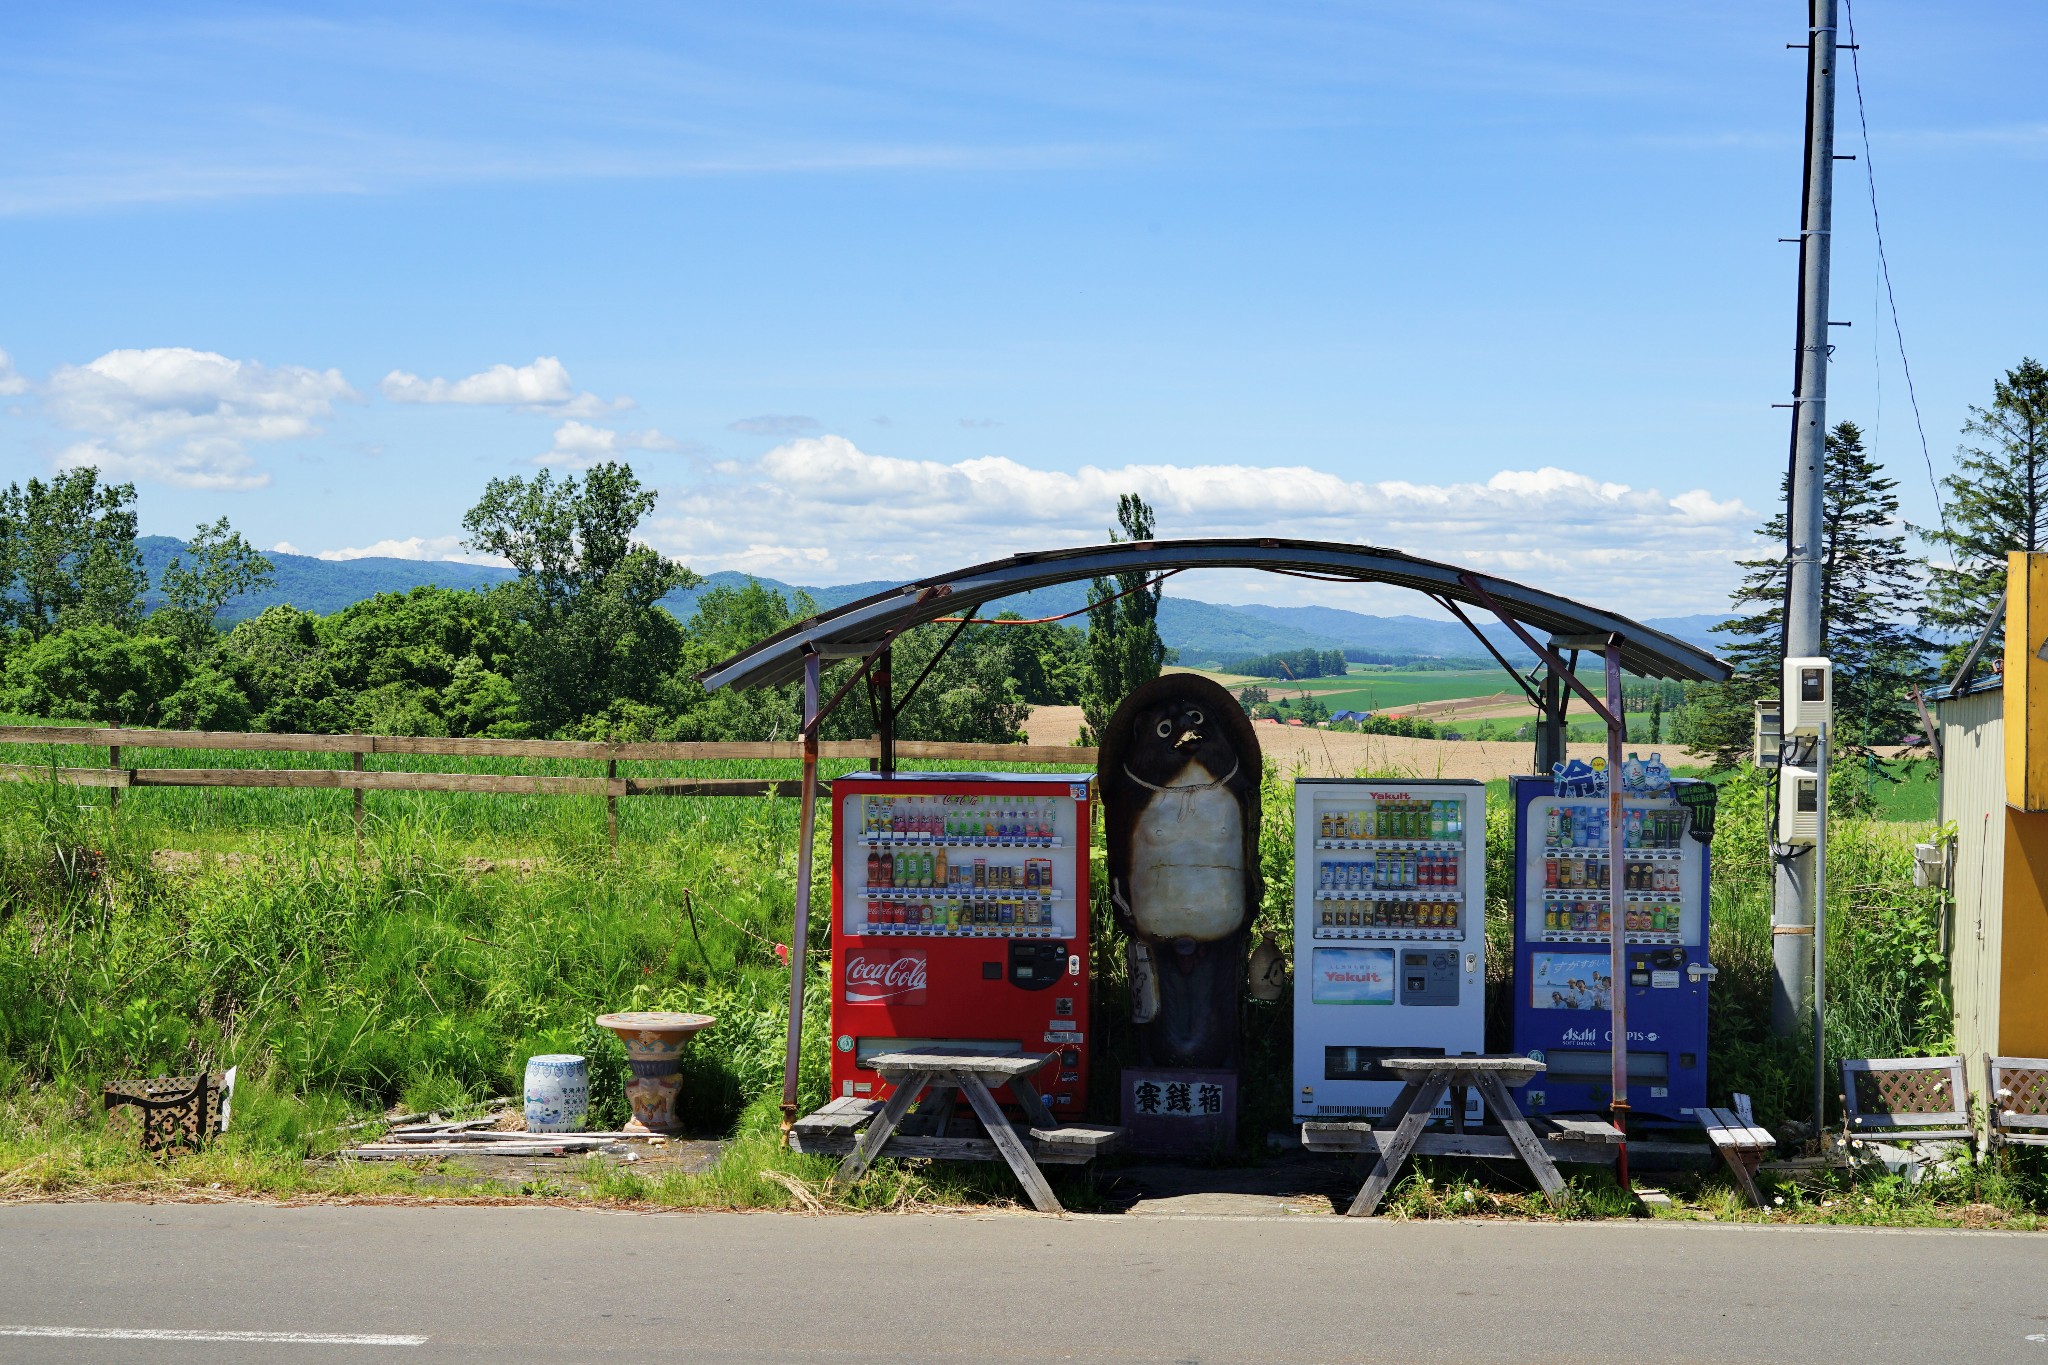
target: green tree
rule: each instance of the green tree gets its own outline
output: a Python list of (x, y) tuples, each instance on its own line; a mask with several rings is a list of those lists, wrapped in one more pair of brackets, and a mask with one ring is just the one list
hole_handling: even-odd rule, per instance
[(223, 608), (241, 595), (267, 585), (274, 575), (271, 563), (222, 517), (213, 523), (200, 525), (184, 550), (192, 562), (188, 568), (183, 555), (174, 555), (162, 571), (159, 588), (164, 604), (151, 616), (151, 624), (184, 643), (189, 652), (202, 652), (218, 642), (218, 617)]
[(248, 700), (251, 728), (282, 733), (344, 733), (357, 726), (356, 698), (337, 673), (320, 632), (322, 618), (282, 603), (236, 625), (222, 640), (215, 660)]
[[(1823, 495), (1821, 586), (1822, 652), (1834, 663), (1837, 752), (1858, 752), (1871, 745), (1895, 743), (1912, 729), (1914, 712), (1906, 689), (1922, 675), (1928, 643), (1908, 627), (1920, 595), (1919, 574), (1898, 527), (1896, 485), (1866, 453), (1859, 428), (1844, 420), (1827, 435)], [(1737, 563), (1747, 571), (1731, 598), (1736, 609), (1748, 611), (1712, 628), (1733, 637), (1724, 654), (1736, 672), (1727, 683), (1692, 686), (1674, 738), (1714, 754), (1716, 767), (1731, 767), (1752, 749), (1754, 702), (1779, 692), (1783, 651), (1784, 558), (1776, 554)], [(1785, 545), (1785, 515), (1781, 509), (1756, 533), (1776, 549)]]
[(50, 633), (13, 655), (6, 666), (4, 690), (0, 690), (0, 708), (52, 719), (88, 721), (114, 725), (157, 725), (164, 701), (186, 683), (189, 669), (175, 641), (151, 635), (135, 635), (111, 625), (93, 624)]
[[(2048, 547), (2048, 368), (2027, 357), (1995, 383), (1989, 408), (1973, 407), (1963, 433), (1971, 439), (1958, 450), (1958, 472), (1943, 481), (1949, 495), (1945, 528), (1912, 528), (1924, 541), (1946, 552), (1949, 563), (1932, 563), (1922, 619), (1928, 626), (1969, 636), (1951, 652), (1959, 655), (1982, 631), (2006, 585), (2006, 556), (2011, 550), (2038, 552)], [(2002, 643), (2002, 621), (1992, 639)]]
[(136, 543), (135, 489), (132, 484), (102, 485), (96, 468), (85, 466), (64, 471), (47, 483), (33, 478), (0, 491), (0, 621), (39, 639), (55, 630), (96, 624), (130, 630), (140, 621), (146, 580)]
[[(1039, 623), (995, 628), (1003, 632), (1001, 640), (1006, 645), (1020, 696), (1031, 705), (1080, 705), (1089, 674), (1088, 639), (1083, 631), (1055, 623)], [(997, 619), (1019, 619), (1017, 612), (1003, 612)]]
[[(1088, 591), (1088, 636), (1089, 676), (1082, 702), (1087, 729), (1092, 736), (1100, 736), (1115, 708), (1130, 691), (1159, 675), (1166, 655), (1155, 624), (1161, 592), (1142, 570), (1091, 579)], [(1111, 543), (1142, 542), (1154, 539), (1153, 511), (1138, 494), (1130, 493), (1119, 497), (1118, 520), (1122, 534), (1111, 531)]]
[(607, 462), (590, 468), (580, 485), (572, 475), (556, 483), (545, 469), (530, 482), (520, 477), (493, 479), (464, 520), (467, 548), (507, 558), (520, 577), (504, 589), (511, 615), (528, 628), (519, 643), (513, 681), (530, 732), (551, 735), (624, 704), (645, 708), (654, 704), (682, 653), (680, 626), (658, 603), (667, 593), (702, 582), (696, 574), (632, 539), (636, 528), (657, 501), (625, 464)]

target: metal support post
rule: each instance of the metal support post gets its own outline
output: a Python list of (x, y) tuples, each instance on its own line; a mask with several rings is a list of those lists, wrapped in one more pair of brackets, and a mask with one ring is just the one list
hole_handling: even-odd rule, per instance
[(797, 1116), (798, 1082), (807, 964), (807, 950), (818, 778), (821, 656), (814, 648), (804, 655), (802, 754), (802, 783), (794, 917), (790, 955), (791, 976), (783, 1090), (781, 1105), (783, 1142), (786, 1146)]
[[(1825, 625), (1822, 614), (1823, 510), (1832, 210), (1837, 0), (1809, 0), (1808, 74), (1795, 384), (1789, 497), (1784, 652), (1788, 658), (1825, 654)], [(1814, 919), (1817, 889), (1813, 852), (1801, 850), (1777, 859), (1774, 890), (1772, 1027), (1777, 1036), (1794, 1035), (1808, 1018), (1807, 986), (1813, 975)], [(1823, 807), (1817, 818), (1824, 827), (1827, 814)]]
[(1826, 819), (1831, 741), (1831, 724), (1823, 723), (1816, 745), (1816, 839), (1813, 854), (1814, 920), (1811, 938), (1813, 958), (1812, 996), (1812, 1025), (1814, 1041), (1814, 1122), (1816, 1139), (1826, 1123), (1827, 1076), (1824, 1011), (1825, 991), (1824, 969), (1826, 916), (1825, 911), (1827, 823)]
[(1623, 824), (1624, 816), (1621, 771), (1626, 719), (1623, 704), (1622, 636), (1611, 635), (1604, 650), (1607, 718), (1608, 868), (1610, 923), (1612, 1123), (1624, 1133), (1618, 1152), (1617, 1178), (1625, 1190), (1630, 1187), (1626, 1142), (1628, 1102), (1627, 954)]
[(895, 775), (896, 709), (892, 677), (893, 649), (886, 646), (877, 657), (871, 676), (873, 682), (879, 751), (877, 771), (884, 776)]

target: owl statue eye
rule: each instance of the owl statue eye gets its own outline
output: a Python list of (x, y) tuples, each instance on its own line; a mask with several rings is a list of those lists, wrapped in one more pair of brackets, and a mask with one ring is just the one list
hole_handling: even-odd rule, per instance
[(1204, 715), (1199, 709), (1188, 712), (1188, 719), (1190, 723), (1195, 726), (1201, 726), (1204, 722)]
[(1168, 737), (1172, 732), (1173, 727), (1172, 722), (1168, 719), (1161, 719), (1156, 727), (1156, 734), (1162, 738)]

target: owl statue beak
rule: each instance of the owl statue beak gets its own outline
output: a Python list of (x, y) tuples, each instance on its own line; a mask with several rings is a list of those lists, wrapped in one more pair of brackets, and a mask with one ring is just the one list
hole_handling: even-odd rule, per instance
[(1177, 749), (1201, 742), (1203, 737), (1200, 731), (1192, 728), (1182, 731), (1175, 741), (1174, 746)]

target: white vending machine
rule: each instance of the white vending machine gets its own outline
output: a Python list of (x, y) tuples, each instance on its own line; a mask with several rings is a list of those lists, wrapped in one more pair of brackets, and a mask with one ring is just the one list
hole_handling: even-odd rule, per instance
[[(1377, 1064), (1388, 1055), (1478, 1054), (1484, 1050), (1485, 912), (1485, 787), (1476, 781), (1401, 782), (1303, 778), (1295, 783), (1295, 1010), (1294, 1111), (1297, 1120), (1382, 1117), (1401, 1084)], [(1468, 1119), (1481, 1116), (1477, 1092), (1468, 1095)]]

